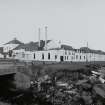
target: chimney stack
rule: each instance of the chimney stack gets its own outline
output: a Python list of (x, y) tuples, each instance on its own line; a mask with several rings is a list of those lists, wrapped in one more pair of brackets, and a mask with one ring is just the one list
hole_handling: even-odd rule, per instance
[(40, 27), (38, 30), (38, 44), (40, 48)]
[(45, 28), (45, 50), (47, 50), (47, 25)]

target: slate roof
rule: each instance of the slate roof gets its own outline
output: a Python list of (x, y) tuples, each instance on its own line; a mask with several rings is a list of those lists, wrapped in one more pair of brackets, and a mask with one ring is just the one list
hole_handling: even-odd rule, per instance
[(81, 47), (80, 50), (84, 51), (86, 53), (92, 53), (101, 54), (105, 54), (105, 52), (104, 51), (91, 49), (87, 47)]
[[(32, 51), (39, 50), (43, 50), (45, 45), (45, 41), (41, 40), (40, 43), (40, 47), (39, 49), (38, 42), (30, 42), (25, 44), (21, 44), (13, 50), (25, 49), (25, 51)], [(49, 41), (51, 40), (47, 40), (47, 44)]]
[(3, 45), (10, 44), (23, 44), (23, 43), (15, 38), (14, 39)]
[(62, 50), (60, 49), (69, 50), (74, 50), (72, 47), (72, 46), (62, 44), (60, 48), (53, 48), (49, 50)]
[(86, 53), (92, 52), (91, 51), (91, 49), (87, 47), (81, 47), (80, 50)]
[(68, 50), (73, 50), (72, 46), (62, 44), (61, 47), (61, 49)]

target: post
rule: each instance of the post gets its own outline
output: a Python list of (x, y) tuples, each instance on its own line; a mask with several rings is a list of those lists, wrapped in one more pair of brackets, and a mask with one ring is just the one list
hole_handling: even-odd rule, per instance
[(87, 48), (86, 57), (86, 61), (88, 64), (88, 41), (87, 43)]
[(45, 50), (47, 50), (47, 25), (45, 28)]
[(38, 42), (40, 48), (40, 27), (38, 30), (38, 41), (39, 43)]

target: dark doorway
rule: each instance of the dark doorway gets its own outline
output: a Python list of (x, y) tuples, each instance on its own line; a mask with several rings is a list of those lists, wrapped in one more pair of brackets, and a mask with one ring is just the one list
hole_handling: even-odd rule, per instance
[(60, 60), (61, 62), (64, 61), (64, 57), (62, 56), (60, 56)]

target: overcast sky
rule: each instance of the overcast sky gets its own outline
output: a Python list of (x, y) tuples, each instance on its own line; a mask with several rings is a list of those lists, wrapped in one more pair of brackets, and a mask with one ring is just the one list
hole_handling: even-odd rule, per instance
[(38, 29), (40, 26), (41, 30), (41, 39), (44, 39), (44, 27), (48, 25), (48, 38), (51, 39), (62, 40), (60, 41), (70, 45), (77, 48), (81, 46), (86, 46), (87, 41), (90, 48), (105, 50), (105, 0), (0, 0), (0, 43), (4, 43), (11, 40), (15, 37), (23, 42), (36, 41), (38, 40)]

